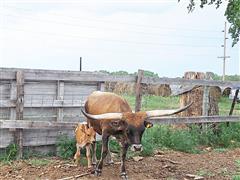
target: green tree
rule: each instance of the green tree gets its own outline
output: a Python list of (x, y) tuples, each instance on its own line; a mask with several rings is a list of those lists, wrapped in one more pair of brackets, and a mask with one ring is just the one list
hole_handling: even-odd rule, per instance
[[(225, 15), (229, 23), (230, 23), (229, 32), (230, 33), (233, 40), (232, 45), (233, 46), (238, 43), (240, 34), (240, 0), (228, 0), (228, 4), (225, 13)], [(200, 5), (201, 9), (202, 8), (207, 5), (215, 5), (217, 9), (220, 6), (224, 0), (200, 0)], [(196, 1), (199, 1), (199, 0), (189, 0), (189, 4), (187, 8), (188, 8), (189, 12), (191, 12), (195, 9), (196, 5)], [(180, 1), (182, 0), (177, 0)]]

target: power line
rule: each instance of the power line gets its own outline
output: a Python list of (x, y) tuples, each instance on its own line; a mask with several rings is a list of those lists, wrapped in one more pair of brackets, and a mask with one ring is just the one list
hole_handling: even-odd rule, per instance
[[(64, 25), (77, 27), (86, 28), (96, 29), (99, 28), (98, 26), (91, 26), (87, 25), (73, 24), (66, 22), (61, 22), (50, 20), (33, 18), (28, 16), (21, 16), (9, 14), (5, 14), (0, 12), (0, 14), (4, 14), (5, 16), (12, 17), (22, 17), (26, 19), (29, 19), (35, 22), (38, 21), (44, 22), (47, 23), (51, 23), (60, 24)], [(128, 30), (130, 29), (126, 30), (128, 31), (115, 28), (109, 27), (107, 28), (101, 27), (100, 28), (104, 30), (111, 30), (118, 31), (131, 32), (144, 35), (151, 36), (155, 37), (158, 36), (162, 37), (169, 36), (169, 34), (149, 33), (147, 33), (142, 31), (138, 31)], [(203, 39), (219, 39), (219, 37), (201, 36), (193, 36), (183, 35), (179, 35), (178, 38), (186, 38)], [(170, 35), (173, 36), (173, 34)]]
[(88, 39), (92, 39), (99, 40), (107, 42), (114, 42), (126, 44), (148, 45), (161, 46), (176, 46), (193, 47), (197, 47), (216, 48), (216, 46), (214, 45), (205, 45), (181, 44), (182, 43), (176, 44), (158, 43), (153, 42), (149, 42), (133, 41), (120, 40), (112, 39), (106, 39), (102, 38), (94, 37), (78, 36), (70, 34), (68, 35), (64, 34), (60, 34), (48, 32), (44, 32), (40, 31), (37, 32), (29, 30), (16, 28), (11, 28), (2, 26), (1, 28), (9, 29), (13, 29), (18, 31), (22, 31), (34, 33), (42, 33), (47, 34), (53, 36), (64, 36), (69, 38), (69, 37), (73, 38)]
[[(133, 26), (148, 28), (160, 29), (177, 30), (193, 31), (202, 32), (219, 32), (216, 30), (206, 30), (194, 28), (182, 28), (178, 27), (178, 28), (159, 26), (150, 25), (140, 24), (135, 24), (124, 22), (118, 22), (106, 20), (98, 19), (87, 18), (87, 17), (72, 16), (56, 13), (51, 12), (51, 14), (58, 16), (61, 16), (70, 18), (80, 20), (78, 19), (82, 18), (81, 20), (93, 21), (109, 23), (122, 24)], [(20, 10), (28, 12), (33, 12), (33, 10), (24, 8), (18, 8), (10, 6), (4, 6), (4, 8), (14, 9), (16, 10)]]

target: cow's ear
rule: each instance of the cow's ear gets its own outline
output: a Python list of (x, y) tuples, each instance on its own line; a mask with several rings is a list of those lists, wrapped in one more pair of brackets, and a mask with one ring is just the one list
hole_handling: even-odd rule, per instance
[(146, 128), (150, 128), (154, 126), (153, 125), (152, 123), (148, 121), (144, 121), (144, 125)]

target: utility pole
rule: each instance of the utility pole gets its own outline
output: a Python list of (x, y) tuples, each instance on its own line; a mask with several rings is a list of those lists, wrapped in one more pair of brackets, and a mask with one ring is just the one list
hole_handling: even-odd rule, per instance
[(82, 71), (82, 57), (80, 57), (80, 65), (79, 70)]
[(217, 57), (223, 59), (223, 72), (222, 79), (224, 82), (225, 78), (225, 71), (226, 67), (225, 69), (226, 65), (226, 58), (230, 58), (230, 56), (226, 56), (226, 41), (228, 38), (226, 36), (226, 28), (227, 30), (226, 26), (226, 22), (225, 21), (224, 30), (221, 32), (224, 32), (224, 45), (221, 46), (225, 49), (224, 50), (223, 56)]

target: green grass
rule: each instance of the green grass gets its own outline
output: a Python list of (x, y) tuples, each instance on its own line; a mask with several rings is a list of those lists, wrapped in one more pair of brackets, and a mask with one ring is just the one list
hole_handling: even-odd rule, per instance
[(0, 157), (0, 161), (5, 162), (3, 161), (7, 162), (10, 162), (11, 160), (15, 160), (17, 155), (18, 150), (18, 146), (15, 144), (11, 144), (5, 149), (4, 153), (1, 153)]
[(26, 162), (31, 165), (36, 167), (48, 165), (51, 161), (47, 159), (38, 159), (34, 158), (32, 159), (26, 161)]
[[(179, 97), (172, 96), (166, 97), (157, 96), (151, 95), (144, 95), (142, 98), (142, 110), (162, 109), (164, 109), (169, 108), (167, 109), (178, 108), (179, 106)], [(130, 105), (133, 110), (135, 106), (135, 96), (131, 95), (121, 95), (123, 98), (127, 100)]]
[(232, 179), (235, 180), (240, 180), (240, 159), (236, 160), (235, 162), (238, 169), (236, 175), (234, 175)]
[[(142, 98), (142, 110), (164, 109), (171, 109), (178, 108), (179, 106), (179, 98), (178, 96), (174, 96), (164, 97), (152, 95), (144, 95)], [(232, 101), (227, 97), (221, 97), (218, 105), (219, 107), (219, 114), (222, 115), (228, 115), (231, 107)], [(135, 109), (135, 97), (136, 96), (123, 94), (124, 95), (120, 95), (127, 100), (133, 110)], [(234, 109), (234, 113), (232, 114), (239, 115), (240, 115), (240, 106), (237, 104), (236, 104)]]

